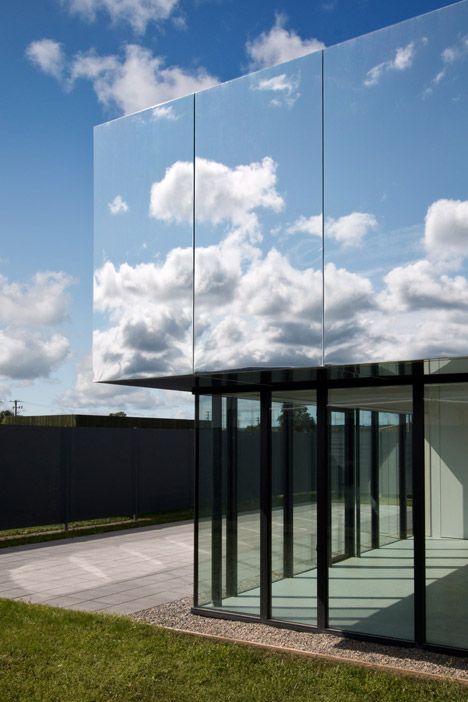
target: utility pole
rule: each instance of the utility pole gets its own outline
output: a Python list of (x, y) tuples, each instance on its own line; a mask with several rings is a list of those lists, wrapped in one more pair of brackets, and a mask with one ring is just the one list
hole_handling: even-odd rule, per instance
[(21, 411), (23, 409), (23, 405), (22, 405), (20, 400), (14, 400), (9, 402), (14, 406), (14, 416), (18, 416), (18, 415)]

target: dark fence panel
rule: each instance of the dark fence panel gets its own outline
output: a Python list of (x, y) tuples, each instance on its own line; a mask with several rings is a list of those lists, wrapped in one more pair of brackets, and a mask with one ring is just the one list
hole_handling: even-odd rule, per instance
[[(131, 440), (132, 429), (102, 428), (86, 428), (64, 429), (71, 434), (69, 494), (70, 494), (70, 521), (133, 514), (133, 461)], [(155, 473), (159, 467), (154, 466)]]
[(24, 426), (1, 426), (0, 431), (0, 529), (7, 529), (107, 517), (142, 514), (193, 508), (193, 430), (186, 428), (169, 429), (161, 428), (148, 429), (86, 427), (59, 428)]
[(0, 529), (59, 523), (63, 518), (63, 494), (64, 482), (61, 473), (61, 443), (58, 429), (10, 426), (0, 428)]
[(138, 492), (138, 510), (140, 514), (150, 512), (167, 511), (191, 508), (193, 501), (193, 436), (192, 431), (172, 429), (160, 429), (155, 432), (149, 432), (145, 430), (136, 429), (132, 432), (138, 435), (137, 445), (139, 449)]

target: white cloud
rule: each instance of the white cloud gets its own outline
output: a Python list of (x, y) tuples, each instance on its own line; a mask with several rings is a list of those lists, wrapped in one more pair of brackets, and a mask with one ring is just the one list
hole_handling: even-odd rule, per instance
[(23, 283), (9, 282), (7, 278), (0, 275), (0, 324), (18, 327), (18, 326), (33, 327), (48, 325), (56, 325), (64, 321), (67, 315), (69, 302), (67, 290), (72, 283), (72, 278), (63, 272), (37, 272), (30, 283)]
[(446, 199), (441, 199), (431, 204), (426, 213), (425, 224), (424, 243), (429, 256), (446, 260), (463, 258), (468, 256), (468, 200), (463, 201)]
[[(267, 156), (261, 161), (230, 168), (223, 164), (203, 159), (197, 160), (199, 221), (222, 226), (223, 238), (216, 244), (197, 247), (195, 257), (196, 326), (198, 367), (244, 365), (319, 361), (320, 336), (321, 272), (317, 270), (296, 271), (281, 253), (272, 248), (265, 256), (259, 245), (263, 236), (258, 210), (279, 211), (285, 204), (276, 189), (276, 163)], [(109, 261), (95, 273), (95, 307), (105, 321), (95, 333), (94, 354), (96, 379), (190, 372), (192, 344), (192, 248), (174, 248), (161, 263), (115, 266)], [(153, 216), (166, 223), (190, 221), (192, 212), (192, 163), (177, 162), (170, 167), (161, 181), (154, 184), (151, 193), (151, 211)], [(293, 341), (286, 339), (286, 325)]]
[(120, 386), (93, 383), (91, 355), (87, 355), (76, 365), (76, 378), (74, 387), (63, 394), (59, 399), (60, 406), (75, 411), (85, 409), (89, 411), (96, 410), (116, 411), (133, 409), (144, 410), (156, 410), (158, 403), (157, 393), (148, 389), (132, 388)]
[(322, 235), (322, 215), (315, 215), (310, 217), (300, 216), (294, 223), (288, 227), (287, 231), (292, 234), (297, 233), (303, 233), (321, 237)]
[[(325, 236), (334, 239), (345, 247), (355, 246), (359, 246), (366, 235), (377, 227), (377, 221), (374, 215), (369, 213), (353, 212), (338, 218), (327, 218), (325, 224)], [(322, 215), (307, 217), (302, 216), (287, 228), (288, 233), (304, 233), (320, 237), (322, 236)]]
[(95, 21), (98, 13), (103, 12), (107, 13), (113, 23), (125, 23), (131, 26), (134, 32), (140, 34), (144, 33), (148, 24), (153, 21), (160, 22), (168, 19), (173, 13), (178, 4), (178, 0), (62, 0), (72, 14), (76, 14), (89, 21)]
[(438, 265), (425, 259), (393, 269), (385, 277), (386, 288), (380, 299), (381, 305), (391, 310), (398, 310), (449, 309), (447, 308), (466, 310), (468, 303), (468, 282), (465, 277), (460, 275), (450, 276), (438, 270)]
[(217, 83), (217, 79), (201, 68), (193, 71), (188, 71), (178, 66), (165, 66), (162, 58), (152, 54), (150, 50), (136, 44), (130, 44), (125, 47), (125, 55), (122, 59), (115, 55), (100, 56), (92, 52), (74, 57), (70, 70), (71, 84), (78, 78), (91, 80), (92, 84), (99, 101), (106, 107), (116, 107), (125, 114), (137, 111), (158, 103), (166, 102), (181, 96), (205, 89)]
[[(455, 45), (446, 48), (441, 52), (442, 67), (431, 81), (432, 86), (438, 86), (445, 78), (451, 67), (456, 63), (468, 55), (468, 35), (464, 35)], [(426, 89), (425, 94), (431, 94), (433, 89), (430, 87)]]
[(284, 73), (268, 79), (260, 79), (257, 84), (253, 84), (253, 89), (261, 91), (272, 92), (274, 96), (271, 100), (271, 106), (278, 107), (285, 105), (288, 107), (292, 107), (300, 96), (299, 88), (300, 84), (300, 80), (299, 76), (288, 75)]
[[(194, 70), (187, 70), (179, 66), (166, 66), (163, 58), (152, 54), (151, 50), (136, 44), (125, 45), (123, 57), (116, 54), (100, 55), (93, 50), (83, 53), (78, 53), (66, 63), (62, 53), (60, 66), (45, 58), (44, 52), (34, 47), (52, 40), (41, 40), (30, 45), (27, 50), (27, 55), (41, 70), (59, 80), (66, 90), (71, 90), (77, 80), (86, 80), (90, 82), (100, 103), (108, 108), (116, 108), (124, 115), (195, 92), (208, 88), (220, 82), (201, 67)], [(173, 118), (171, 106), (162, 106), (154, 117)], [(53, 43), (60, 49), (60, 45)]]
[(250, 60), (250, 69), (255, 70), (275, 65), (322, 49), (325, 47), (324, 43), (315, 38), (303, 39), (293, 30), (287, 30), (285, 27), (286, 17), (282, 14), (277, 14), (275, 23), (269, 31), (262, 32), (258, 37), (246, 43), (246, 50)]
[(179, 119), (178, 115), (175, 111), (173, 106), (169, 105), (161, 105), (163, 106), (156, 107), (153, 111), (153, 117), (157, 120), (162, 120), (175, 121)]
[(108, 208), (112, 215), (116, 215), (123, 214), (129, 211), (129, 206), (125, 201), (119, 193), (112, 201), (108, 203)]
[(373, 67), (367, 72), (364, 84), (367, 87), (372, 87), (378, 84), (385, 73), (392, 71), (405, 71), (411, 67), (415, 56), (415, 43), (411, 41), (408, 45), (397, 49), (394, 57)]
[[(216, 224), (226, 221), (238, 226), (252, 226), (258, 222), (253, 210), (264, 208), (279, 212), (284, 206), (283, 199), (276, 189), (277, 179), (275, 162), (268, 156), (261, 161), (230, 168), (222, 163), (200, 158), (196, 158), (196, 214), (198, 222), (209, 222)], [(168, 168), (163, 179), (152, 185), (150, 203), (150, 216), (165, 222), (190, 222), (192, 217), (192, 196), (193, 168), (192, 163), (178, 161)]]
[(59, 333), (51, 333), (51, 328), (59, 325), (66, 320), (70, 300), (67, 290), (73, 279), (62, 272), (37, 272), (29, 283), (10, 282), (6, 277), (0, 275), (0, 376), (16, 379), (33, 379), (39, 377), (48, 377), (69, 354), (69, 343), (67, 338)]
[(65, 64), (65, 57), (60, 43), (48, 38), (44, 38), (30, 43), (26, 50), (26, 56), (41, 70), (45, 73), (59, 80), (61, 79)]
[(345, 247), (361, 245), (363, 237), (377, 227), (377, 221), (374, 215), (369, 213), (354, 212), (336, 219), (330, 218), (325, 221), (325, 237), (329, 236), (337, 241)]
[(62, 334), (54, 334), (50, 337), (25, 329), (0, 330), (0, 375), (13, 379), (32, 379), (41, 377), (46, 378), (65, 360), (69, 353), (69, 342)]

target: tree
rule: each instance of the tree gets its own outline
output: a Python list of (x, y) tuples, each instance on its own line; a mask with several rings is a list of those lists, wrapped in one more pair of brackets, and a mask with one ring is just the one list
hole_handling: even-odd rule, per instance
[(5, 410), (1, 410), (0, 413), (0, 423), (2, 423), (4, 418), (5, 417), (14, 416), (12, 411), (11, 411), (7, 409)]
[(311, 416), (307, 408), (303, 406), (298, 407), (293, 405), (288, 405), (287, 403), (283, 403), (282, 411), (278, 417), (278, 424), (283, 431), (286, 427), (287, 419), (287, 413), (291, 416), (292, 413), (293, 426), (293, 430), (297, 432), (310, 432), (314, 430), (316, 425), (315, 417)]
[(109, 413), (109, 416), (114, 417), (127, 417), (127, 415), (125, 411), (120, 411), (113, 413)]

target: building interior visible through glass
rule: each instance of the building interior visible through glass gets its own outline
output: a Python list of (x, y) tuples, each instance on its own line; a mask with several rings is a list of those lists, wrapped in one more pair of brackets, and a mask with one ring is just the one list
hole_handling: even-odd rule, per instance
[(196, 397), (195, 613), (228, 616), (417, 644), (449, 651), (468, 650), (468, 82), (468, 0), (440, 10), (95, 128), (95, 259), (93, 364), (96, 381), (189, 391)]

